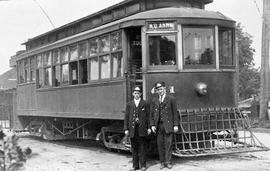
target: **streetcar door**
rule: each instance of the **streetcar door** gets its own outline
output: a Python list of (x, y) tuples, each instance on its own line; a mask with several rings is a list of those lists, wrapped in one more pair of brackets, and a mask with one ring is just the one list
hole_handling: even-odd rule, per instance
[(143, 88), (142, 71), (142, 58), (141, 39), (141, 27), (131, 27), (126, 30), (127, 35), (128, 47), (127, 71), (127, 95), (128, 101), (132, 99), (132, 88), (135, 86), (140, 86), (141, 90)]

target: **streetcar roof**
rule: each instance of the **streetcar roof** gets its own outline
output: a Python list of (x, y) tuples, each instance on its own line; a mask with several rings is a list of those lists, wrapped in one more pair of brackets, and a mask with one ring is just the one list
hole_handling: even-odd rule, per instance
[(177, 18), (195, 18), (208, 19), (227, 20), (233, 21), (231, 18), (227, 17), (221, 13), (219, 12), (209, 11), (201, 9), (194, 8), (190, 8), (180, 7), (181, 8), (174, 7), (170, 7), (168, 8), (164, 8), (156, 9), (148, 11), (145, 11), (126, 18), (125, 19), (125, 20), (140, 19), (158, 19)]
[[(33, 55), (36, 50), (34, 49), (39, 49), (39, 53), (41, 53), (44, 46), (45, 47), (49, 47), (47, 46), (53, 47), (55, 43), (59, 42), (63, 42), (62, 43), (68, 39), (73, 39), (77, 37), (82, 37), (83, 35), (87, 35), (95, 33), (95, 32), (100, 34), (94, 34), (97, 35), (103, 34), (105, 33), (104, 29), (112, 27), (112, 31), (114, 30), (113, 26), (117, 26), (118, 29), (133, 26), (141, 26), (145, 25), (145, 21), (162, 20), (167, 20), (190, 19), (197, 19), (195, 23), (196, 24), (204, 19), (217, 20), (223, 21), (220, 23), (224, 23), (224, 21), (226, 21), (230, 23), (230, 25), (234, 25), (235, 21), (229, 18), (218, 12), (208, 11), (200, 9), (190, 8), (184, 8), (170, 7), (168, 8), (163, 8), (146, 11), (132, 15), (128, 17), (108, 23), (92, 29), (73, 35), (64, 39), (61, 39), (51, 44), (46, 45), (29, 50), (17, 56), (17, 60), (25, 57), (28, 55)], [(191, 23), (192, 20), (191, 20), (186, 23)], [(105, 30), (110, 31), (110, 28)], [(210, 23), (206, 23), (204, 24), (208, 24)]]
[[(190, 8), (180, 7), (181, 8), (173, 7), (169, 7), (167, 8), (163, 8), (150, 10), (148, 11), (144, 11), (140, 13), (135, 14), (125, 18), (118, 20), (120, 22), (126, 21), (134, 19), (153, 19), (172, 18), (198, 18), (213, 19), (228, 20), (232, 20), (231, 18), (227, 17), (221, 13), (219, 12), (209, 11), (201, 9), (194, 8)], [(34, 37), (28, 40), (30, 41), (39, 37), (44, 36), (50, 33), (63, 27), (65, 26), (62, 26), (62, 27), (51, 30), (45, 33), (38, 36)], [(24, 43), (22, 44), (24, 44), (28, 42), (28, 41)]]
[[(140, 11), (136, 11), (139, 12), (141, 12), (145, 10), (147, 11), (148, 9), (141, 10), (145, 7), (141, 7), (142, 4), (139, 3), (145, 3), (147, 2), (145, 0), (145, 2), (141, 0), (125, 0), (109, 7), (92, 14), (69, 23), (49, 31), (43, 34), (41, 34), (32, 38), (29, 39), (25, 42), (21, 44), (27, 44), (27, 43), (35, 40), (45, 36), (49, 34), (57, 32), (70, 27), (73, 27), (81, 22), (82, 22), (96, 18), (107, 13), (109, 14), (110, 13), (114, 10), (121, 9), (126, 7), (132, 4), (140, 4)], [(213, 2), (213, 0), (189, 0), (184, 2), (189, 3), (195, 3), (195, 2), (200, 4), (203, 5), (203, 9), (205, 4), (208, 4)], [(174, 4), (175, 3), (166, 3), (167, 6), (170, 6)], [(150, 3), (154, 3), (154, 1), (149, 1), (147, 4)], [(124, 17), (125, 16), (118, 18), (119, 19)], [(156, 8), (161, 8), (159, 7), (153, 7)], [(174, 0), (177, 1), (178, 1), (179, 4), (179, 0)], [(113, 20), (115, 20), (114, 18)]]

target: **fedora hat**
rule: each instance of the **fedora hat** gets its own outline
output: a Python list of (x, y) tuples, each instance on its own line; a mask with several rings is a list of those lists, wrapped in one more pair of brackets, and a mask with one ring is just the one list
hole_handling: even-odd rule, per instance
[(133, 88), (133, 92), (136, 91), (141, 93), (141, 91), (140, 87), (137, 86)]
[(165, 87), (165, 82), (158, 82), (156, 83), (155, 84), (155, 89), (157, 89), (161, 87)]

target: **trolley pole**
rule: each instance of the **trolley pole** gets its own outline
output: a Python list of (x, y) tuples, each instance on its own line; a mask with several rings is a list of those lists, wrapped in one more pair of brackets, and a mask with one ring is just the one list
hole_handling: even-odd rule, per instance
[(269, 41), (270, 39), (270, 1), (268, 0), (263, 0), (263, 11), (262, 40), (261, 59), (261, 74), (260, 93), (260, 113), (259, 118), (262, 120), (270, 119), (270, 113), (268, 116), (268, 110), (270, 112), (270, 98), (269, 100), (270, 94), (270, 71), (269, 57), (270, 45)]

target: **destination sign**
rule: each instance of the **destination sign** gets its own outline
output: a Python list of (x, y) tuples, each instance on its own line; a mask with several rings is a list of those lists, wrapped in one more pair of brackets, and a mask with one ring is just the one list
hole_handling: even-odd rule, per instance
[(173, 22), (166, 22), (162, 21), (160, 22), (149, 22), (148, 25), (148, 31), (174, 31), (175, 29), (175, 23)]

